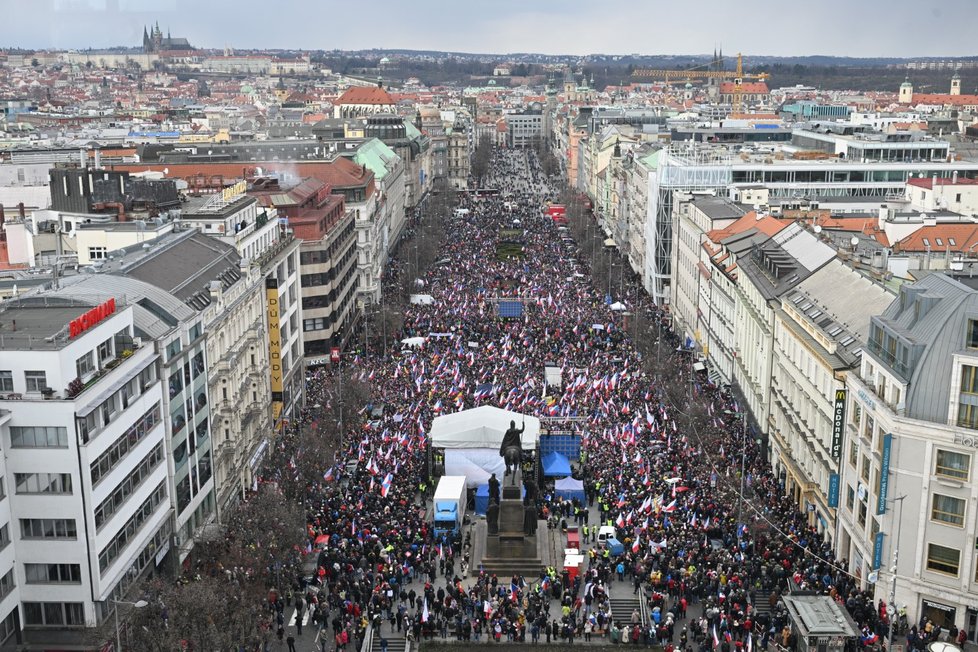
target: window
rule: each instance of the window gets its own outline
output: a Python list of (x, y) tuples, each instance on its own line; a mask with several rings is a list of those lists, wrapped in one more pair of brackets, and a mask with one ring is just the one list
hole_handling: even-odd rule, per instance
[(960, 389), (961, 393), (970, 394), (978, 394), (978, 367), (967, 365), (962, 365), (961, 372), (961, 378)]
[(88, 248), (89, 254), (89, 258), (92, 260), (103, 260), (107, 258), (107, 248), (99, 246), (92, 246)]
[(953, 246), (957, 246), (954, 238), (948, 238), (948, 241), (949, 245)]
[(97, 353), (99, 361), (105, 361), (112, 357), (112, 339), (108, 339), (103, 342), (97, 347)]
[(861, 463), (861, 467), (860, 474), (863, 480), (867, 482), (869, 481), (870, 471), (870, 458), (866, 456), (862, 456)]
[(167, 497), (164, 481), (160, 483), (149, 497), (139, 507), (128, 521), (117, 533), (105, 548), (99, 553), (99, 563), (100, 573), (104, 573), (125, 548), (127, 544), (139, 531), (142, 526), (152, 515), (158, 507)]
[(928, 547), (926, 566), (927, 570), (957, 576), (959, 572), (960, 554), (958, 550), (936, 544), (930, 543)]
[(43, 371), (25, 371), (26, 392), (41, 392), (47, 388), (46, 377), (46, 373)]
[(938, 475), (958, 480), (967, 481), (969, 477), (970, 465), (970, 456), (965, 454), (952, 451), (938, 449), (936, 455), (936, 461), (935, 474)]
[(10, 612), (0, 623), (0, 643), (4, 642), (18, 630), (17, 621), (18, 607), (15, 605)]
[(858, 514), (858, 522), (860, 526), (865, 527), (866, 522), (867, 518), (868, 509), (866, 503), (862, 501), (859, 501)]
[(0, 550), (4, 549), (10, 542), (9, 528), (9, 524), (4, 524), (0, 529)]
[(131, 496), (161, 462), (164, 456), (163, 443), (159, 442), (156, 447), (147, 454), (136, 468), (116, 487), (111, 494), (102, 501), (94, 511), (95, 528), (99, 529)]
[(10, 430), (11, 436), (11, 447), (16, 448), (68, 448), (67, 429), (63, 427), (27, 426), (12, 426)]
[(46, 518), (42, 519), (20, 519), (21, 539), (77, 539), (76, 523), (74, 519), (55, 519)]
[(15, 473), (16, 494), (72, 494), (71, 475), (66, 473)]
[(76, 360), (76, 373), (77, 377), (82, 378), (95, 371), (95, 366), (92, 357), (92, 352), (88, 352)]
[(81, 573), (79, 564), (63, 564), (55, 563), (51, 564), (31, 563), (24, 563), (26, 583), (31, 584), (64, 583), (81, 583)]
[(80, 626), (85, 625), (83, 603), (77, 602), (23, 602), (24, 622), (25, 626), (43, 626), (48, 627), (71, 626)]
[(964, 525), (965, 504), (965, 500), (949, 496), (938, 494), (933, 494), (931, 519), (940, 522), (960, 527)]
[(968, 349), (978, 349), (978, 319), (968, 319)]
[(852, 511), (854, 507), (855, 497), (855, 492), (852, 486), (850, 484), (847, 488), (846, 504), (849, 511)]
[(0, 371), (0, 392), (14, 392), (13, 380), (13, 376), (12, 372), (8, 370)]
[(12, 591), (15, 585), (13, 568), (2, 577), (0, 577), (0, 599), (2, 599), (8, 595)]
[(150, 433), (160, 420), (160, 412), (159, 403), (149, 410), (123, 434), (103, 453), (90, 465), (90, 470), (93, 487), (96, 484), (127, 456), (128, 452)]

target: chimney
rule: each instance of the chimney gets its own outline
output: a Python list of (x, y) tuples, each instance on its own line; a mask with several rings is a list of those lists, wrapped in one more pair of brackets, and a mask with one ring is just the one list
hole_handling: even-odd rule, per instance
[(100, 148), (94, 148), (94, 169), (101, 169), (101, 163)]
[(23, 202), (18, 203), (19, 216), (21, 220), (22, 220), (26, 219), (25, 212), (25, 207)]
[(952, 185), (956, 185), (958, 182), (958, 171), (955, 170), (952, 175)]
[(83, 148), (79, 148), (79, 168), (83, 169), (87, 168), (87, 151)]

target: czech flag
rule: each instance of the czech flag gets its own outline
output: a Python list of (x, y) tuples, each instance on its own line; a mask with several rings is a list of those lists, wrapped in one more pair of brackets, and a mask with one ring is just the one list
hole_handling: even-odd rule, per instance
[(386, 497), (391, 487), (393, 477), (393, 473), (388, 473), (385, 477), (381, 484), (381, 496)]

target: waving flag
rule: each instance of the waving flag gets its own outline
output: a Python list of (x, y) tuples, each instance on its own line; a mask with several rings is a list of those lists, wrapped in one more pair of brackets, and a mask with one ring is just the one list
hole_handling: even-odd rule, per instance
[(615, 521), (615, 523), (618, 528), (622, 528), (624, 526), (625, 522), (623, 517), (620, 513)]
[(632, 550), (633, 554), (637, 554), (639, 550), (640, 546), (639, 540), (640, 539), (636, 538), (632, 545)]
[(388, 473), (385, 477), (381, 484), (381, 496), (386, 497), (391, 487), (393, 477), (393, 473)]
[(421, 620), (424, 624), (429, 620), (429, 612), (428, 605), (426, 597), (424, 600), (423, 609), (421, 616)]

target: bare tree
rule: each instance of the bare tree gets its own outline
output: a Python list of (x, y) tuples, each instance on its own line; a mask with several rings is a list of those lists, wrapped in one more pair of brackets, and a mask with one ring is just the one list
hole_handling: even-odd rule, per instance
[(490, 137), (486, 133), (480, 137), (471, 162), (470, 171), (471, 175), (477, 180), (477, 187), (481, 187), (483, 179), (487, 173), (492, 154), (492, 142)]

